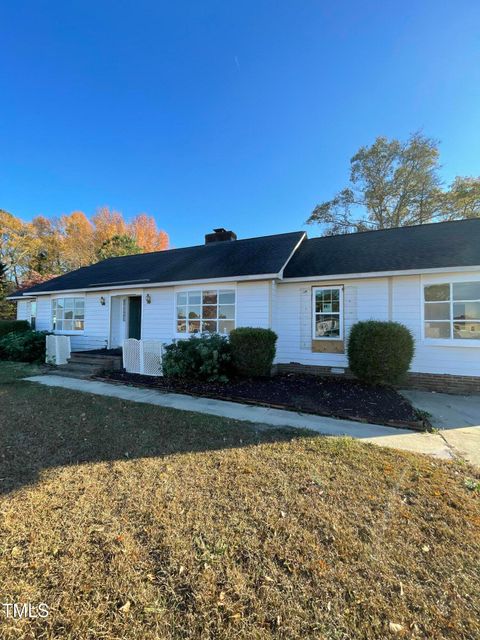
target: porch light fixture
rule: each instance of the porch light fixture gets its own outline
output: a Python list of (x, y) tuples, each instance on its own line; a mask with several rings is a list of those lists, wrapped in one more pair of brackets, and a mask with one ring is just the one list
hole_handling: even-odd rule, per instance
[(150, 304), (151, 302), (151, 296), (148, 292), (146, 295), (146, 300), (147, 304)]
[(105, 298), (106, 297), (102, 296), (100, 298), (100, 303), (103, 307), (105, 304)]

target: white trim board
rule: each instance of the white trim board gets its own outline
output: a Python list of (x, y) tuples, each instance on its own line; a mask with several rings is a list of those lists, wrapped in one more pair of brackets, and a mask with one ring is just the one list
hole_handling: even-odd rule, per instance
[[(218, 278), (177, 281), (145, 283), (142, 288), (146, 289), (188, 285), (200, 285), (229, 281), (242, 282), (268, 280), (275, 280), (281, 283), (339, 281), (350, 279), (361, 279), (394, 276), (406, 276), (448, 273), (462, 273), (480, 270), (480, 264), (461, 267), (447, 267), (416, 270), (405, 270), (334, 274), (292, 278), (282, 277), (280, 273), (262, 274), (250, 276), (231, 276)], [(46, 295), (57, 295), (67, 293), (109, 291), (132, 289), (139, 289), (138, 283), (134, 285), (124, 285), (89, 287), (51, 291), (42, 291), (30, 293), (20, 297), (6, 297), (10, 300), (19, 300)]]
[[(280, 275), (277, 273), (263, 274), (249, 276), (226, 276), (219, 278), (201, 279), (178, 281), (163, 282), (157, 283), (145, 283), (142, 287), (143, 292), (147, 289), (168, 287), (177, 286), (194, 285), (203, 286), (204, 284), (217, 283), (221, 283), (231, 281), (238, 282), (259, 281), (277, 279)], [(111, 291), (133, 289), (140, 289), (138, 284), (132, 285), (100, 286), (61, 290), (49, 291), (39, 291), (28, 294), (28, 297), (34, 297), (46, 295), (51, 295), (51, 296), (68, 293), (84, 292), (86, 293), (103, 291), (107, 292)], [(25, 300), (22, 296), (20, 299)]]
[(409, 276), (429, 274), (454, 273), (462, 273), (480, 270), (480, 265), (474, 265), (462, 267), (444, 267), (440, 268), (387, 271), (369, 272), (338, 274), (333, 274), (318, 276), (292, 277), (285, 277), (281, 281), (287, 283), (304, 282), (328, 281), (354, 279), (361, 279), (394, 276)]
[(283, 279), (284, 270), (299, 247), (302, 242), (306, 239), (306, 232), (304, 232), (302, 236), (299, 240), (283, 265), (279, 272), (279, 278)]

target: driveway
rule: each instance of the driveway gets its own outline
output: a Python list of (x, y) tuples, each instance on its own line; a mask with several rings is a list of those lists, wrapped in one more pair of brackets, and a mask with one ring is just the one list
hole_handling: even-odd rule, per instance
[(454, 454), (463, 458), (472, 464), (480, 467), (480, 395), (464, 396), (413, 390), (403, 390), (403, 395), (409, 399), (416, 408), (428, 412), (430, 416), (430, 421), (434, 427), (438, 428), (441, 435)]

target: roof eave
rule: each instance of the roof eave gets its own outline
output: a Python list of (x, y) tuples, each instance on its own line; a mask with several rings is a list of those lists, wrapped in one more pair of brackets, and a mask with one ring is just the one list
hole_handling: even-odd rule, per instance
[(448, 272), (466, 272), (474, 270), (480, 270), (480, 265), (470, 265), (458, 267), (448, 267), (448, 266), (436, 268), (415, 269), (405, 270), (396, 270), (368, 272), (333, 274), (310, 276), (288, 277), (283, 277), (283, 282), (304, 282), (330, 280), (347, 279), (354, 279), (378, 277), (418, 275)]
[[(156, 288), (199, 284), (206, 284), (226, 282), (246, 282), (250, 281), (280, 279), (280, 272), (275, 273), (259, 274), (244, 276), (226, 276), (217, 278), (203, 279), (194, 279), (179, 281), (157, 282), (127, 285), (107, 285), (91, 287), (88, 286), (80, 288), (45, 291), (38, 291), (22, 294), (26, 297), (33, 297), (63, 293), (87, 292), (94, 291), (101, 291)], [(23, 296), (16, 299), (25, 299)]]

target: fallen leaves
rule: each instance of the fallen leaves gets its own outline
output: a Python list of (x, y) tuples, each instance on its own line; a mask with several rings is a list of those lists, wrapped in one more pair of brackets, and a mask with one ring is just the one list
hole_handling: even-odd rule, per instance
[(320, 572), (324, 572), (328, 570), (330, 568), (328, 563), (324, 560), (323, 559), (319, 559), (317, 562), (317, 567)]
[(131, 606), (131, 601), (129, 600), (127, 600), (124, 605), (119, 608), (119, 611), (125, 614), (130, 612)]
[(404, 627), (403, 625), (399, 623), (389, 622), (389, 631), (394, 634), (397, 635), (403, 632), (404, 631)]

